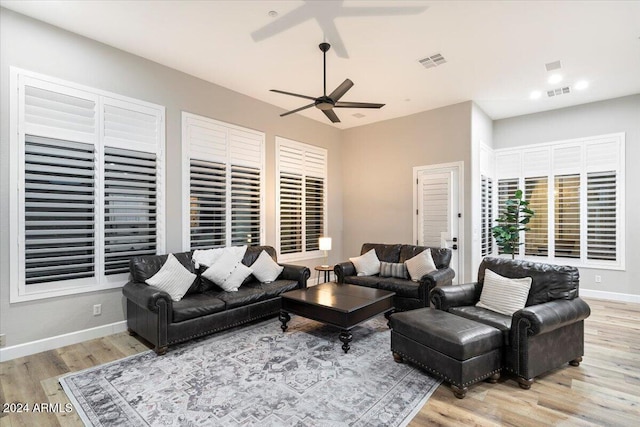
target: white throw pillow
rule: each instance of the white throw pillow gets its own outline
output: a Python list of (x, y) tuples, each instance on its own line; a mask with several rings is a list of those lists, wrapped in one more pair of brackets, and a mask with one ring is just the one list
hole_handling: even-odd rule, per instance
[(275, 280), (280, 275), (284, 268), (276, 263), (273, 259), (267, 252), (263, 250), (258, 257), (255, 262), (250, 266), (253, 271), (253, 275), (261, 282), (271, 282)]
[(214, 264), (220, 258), (227, 248), (215, 248), (217, 249), (195, 250), (192, 255), (192, 260), (194, 263), (196, 269), (201, 267), (199, 266), (209, 267)]
[[(202, 277), (206, 278), (227, 291), (236, 291), (240, 285), (237, 286), (226, 284), (225, 283), (231, 276), (240, 264), (246, 250), (246, 246), (234, 247), (226, 248), (214, 264), (202, 273)], [(250, 271), (242, 280), (252, 273)]]
[(377, 274), (380, 272), (380, 262), (374, 249), (372, 249), (364, 254), (358, 257), (350, 258), (349, 259), (354, 265), (356, 269), (358, 276), (369, 276)]
[(253, 273), (252, 269), (239, 262), (226, 280), (220, 285), (225, 291), (233, 292), (238, 291), (239, 287), (242, 285), (243, 281)]
[(171, 297), (173, 301), (180, 301), (193, 283), (197, 276), (186, 269), (177, 259), (173, 254), (169, 254), (164, 264), (156, 274), (146, 280), (147, 284), (158, 288), (168, 293)]
[(528, 277), (516, 279), (506, 278), (486, 268), (483, 287), (479, 301), (476, 306), (510, 316), (517, 311), (525, 307), (531, 285), (532, 278)]
[(404, 261), (410, 276), (413, 281), (419, 281), (424, 275), (432, 272), (437, 270), (436, 266), (433, 260), (430, 249), (428, 248), (411, 259)]

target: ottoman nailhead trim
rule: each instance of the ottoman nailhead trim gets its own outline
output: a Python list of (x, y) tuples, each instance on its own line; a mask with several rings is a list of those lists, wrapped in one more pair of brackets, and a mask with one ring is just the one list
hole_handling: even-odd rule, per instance
[(427, 366), (416, 360), (404, 354), (404, 353), (393, 350), (404, 358), (421, 367), (430, 372), (432, 372), (451, 384), (461, 387), (465, 387), (476, 383), (485, 379), (501, 371), (500, 368), (492, 371), (486, 374), (476, 378), (468, 382), (461, 384), (455, 382), (440, 372), (432, 368)]

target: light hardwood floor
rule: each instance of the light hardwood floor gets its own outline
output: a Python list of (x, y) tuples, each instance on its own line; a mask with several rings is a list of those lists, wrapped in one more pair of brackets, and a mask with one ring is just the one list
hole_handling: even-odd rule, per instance
[[(583, 362), (579, 367), (566, 366), (538, 377), (529, 391), (521, 390), (514, 379), (502, 379), (496, 384), (480, 383), (470, 388), (464, 400), (456, 399), (446, 384), (441, 385), (412, 421), (410, 427), (433, 425), (474, 425), (483, 426), (506, 425), (518, 426), (563, 425), (640, 426), (640, 305), (591, 299), (587, 299), (593, 313), (585, 322), (585, 354)], [(0, 402), (59, 403), (69, 403), (56, 378), (66, 373), (84, 369), (147, 350), (147, 346), (124, 333), (114, 335), (17, 359), (0, 364)], [(82, 426), (79, 416), (73, 411), (52, 413), (0, 414), (0, 427), (15, 426)]]

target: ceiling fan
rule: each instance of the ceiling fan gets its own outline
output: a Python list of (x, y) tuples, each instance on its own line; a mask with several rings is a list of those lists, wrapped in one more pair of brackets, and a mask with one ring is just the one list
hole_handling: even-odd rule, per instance
[(301, 111), (314, 106), (319, 109), (334, 123), (340, 123), (339, 119), (332, 108), (374, 108), (379, 109), (386, 104), (354, 102), (341, 102), (339, 101), (354, 84), (350, 79), (347, 79), (332, 92), (327, 97), (326, 90), (326, 53), (330, 48), (330, 43), (322, 43), (318, 46), (323, 53), (324, 76), (324, 92), (323, 96), (315, 97), (273, 89), (270, 91), (312, 100), (313, 102), (304, 106), (287, 112), (280, 115), (281, 117)]

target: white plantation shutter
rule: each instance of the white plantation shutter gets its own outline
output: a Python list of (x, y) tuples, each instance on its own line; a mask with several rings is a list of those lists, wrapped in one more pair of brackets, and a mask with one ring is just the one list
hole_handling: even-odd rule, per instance
[(451, 207), (450, 203), (451, 183), (451, 173), (436, 173), (419, 176), (421, 196), (418, 204), (420, 222), (419, 227), (419, 244), (424, 246), (441, 247), (442, 243), (443, 233), (450, 234), (451, 230)]
[(495, 224), (493, 218), (493, 180), (490, 178), (483, 175), (481, 177), (481, 256), (485, 257), (493, 253), (493, 245), (492, 228)]
[(264, 134), (259, 132), (188, 113), (183, 113), (183, 133), (187, 147), (189, 194), (185, 211), (186, 231), (190, 237), (185, 249), (211, 248), (235, 245), (260, 245), (264, 239), (262, 199), (264, 190)]
[(160, 155), (164, 141), (163, 118), (165, 108), (25, 71), (11, 68), (11, 81), (18, 94), (10, 107), (16, 109), (16, 138), (12, 137), (17, 167), (16, 183), (19, 190), (14, 203), (17, 222), (11, 232), (16, 243), (14, 260), (17, 267), (12, 272), (11, 301), (17, 302), (121, 286), (126, 279), (114, 274), (127, 272), (130, 255), (156, 253), (164, 243), (164, 230), (160, 229), (162, 196), (159, 190), (164, 163)]
[(25, 282), (27, 286), (33, 284), (95, 276), (95, 243), (96, 239), (94, 145), (27, 136), (25, 144), (25, 183), (24, 192)]
[(580, 174), (566, 175), (555, 176), (555, 188), (554, 192), (555, 200), (554, 212), (555, 230), (555, 256), (565, 258), (580, 258), (580, 248), (581, 232), (580, 221), (581, 217), (580, 186)]
[(309, 253), (319, 251), (319, 238), (325, 235), (326, 229), (326, 182), (327, 150), (278, 137), (277, 141), (278, 199), (278, 217), (277, 221), (278, 231), (279, 252), (283, 255)]
[[(505, 205), (506, 201), (510, 198), (514, 196), (515, 192), (519, 187), (519, 178), (511, 178), (507, 179), (503, 178), (498, 180), (498, 219), (506, 212)], [(516, 255), (520, 253), (520, 249), (521, 248), (517, 247), (513, 250)], [(500, 254), (504, 254), (504, 252), (499, 246), (498, 253)]]
[(548, 256), (548, 179), (546, 175), (541, 177), (529, 177), (525, 178), (524, 198), (529, 202), (529, 208), (534, 211), (534, 215), (527, 226), (530, 230), (525, 233), (525, 255), (530, 256)]
[(617, 245), (618, 241), (617, 230), (617, 199), (616, 171), (592, 172), (587, 175), (587, 259), (615, 261), (617, 257)]
[(127, 273), (129, 269), (129, 258), (138, 255), (151, 255), (157, 252), (156, 238), (157, 234), (157, 193), (156, 158), (155, 154), (106, 147), (104, 157), (105, 164), (104, 177), (104, 196), (105, 274)]

